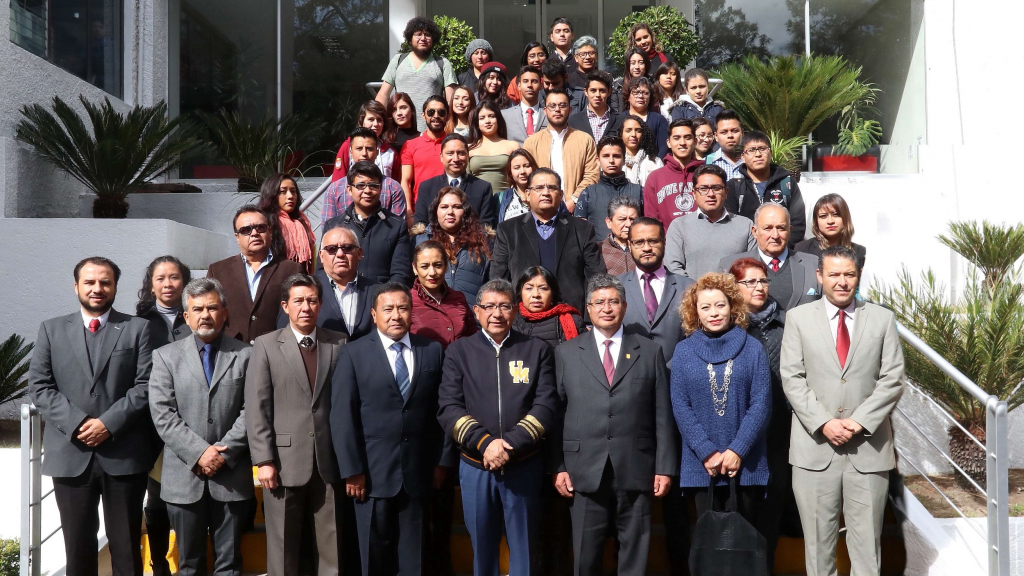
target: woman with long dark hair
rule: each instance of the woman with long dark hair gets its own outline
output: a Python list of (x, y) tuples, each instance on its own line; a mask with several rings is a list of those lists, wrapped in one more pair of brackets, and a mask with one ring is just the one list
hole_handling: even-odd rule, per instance
[(673, 62), (667, 62), (660, 65), (653, 74), (653, 89), (651, 103), (652, 110), (660, 112), (667, 122), (671, 122), (672, 109), (678, 104), (682, 104), (681, 96), (685, 95), (685, 90), (681, 80), (682, 73), (678, 65)]
[(417, 123), (416, 119), (417, 113), (415, 106), (410, 96), (403, 92), (396, 92), (391, 95), (387, 108), (387, 117), (390, 121), (386, 126), (384, 139), (395, 151), (396, 159), (400, 156), (401, 147), (409, 140), (419, 136), (420, 132), (417, 128)]
[(508, 139), (505, 120), (498, 106), (490, 100), (484, 100), (476, 107), (472, 114), (468, 139), (469, 149), (468, 171), (491, 184), (493, 193), (497, 194), (509, 186), (504, 173), (509, 156), (514, 151), (520, 148), (519, 143)]
[(526, 188), (529, 176), (537, 166), (534, 158), (527, 150), (520, 148), (510, 153), (505, 168), (506, 181), (510, 186), (499, 194), (498, 223), (526, 213), (530, 211), (527, 199), (527, 193)]
[(477, 81), (475, 89), (476, 100), (478, 105), (484, 101), (490, 101), (497, 105), (499, 110), (513, 107), (515, 104), (508, 95), (506, 91), (508, 83), (507, 69), (501, 63), (492, 62), (487, 64)]
[(660, 159), (664, 158), (669, 152), (667, 141), (669, 122), (660, 114), (656, 108), (652, 110), (651, 102), (656, 90), (653, 83), (647, 77), (637, 77), (625, 86), (625, 110), (622, 114), (636, 116), (649, 126), (656, 149), (656, 153), (653, 157)]
[(573, 306), (562, 302), (558, 281), (552, 272), (541, 266), (533, 266), (524, 271), (516, 282), (516, 294), (519, 300), (518, 313), (513, 322), (513, 329), (529, 336), (536, 337), (554, 347), (561, 343), (571, 339), (586, 331), (582, 316)]
[[(374, 99), (361, 105), (357, 117), (356, 126), (372, 129), (378, 138), (378, 156), (374, 162), (381, 170), (384, 176), (391, 177), (397, 155), (388, 142), (386, 136), (390, 123), (390, 118), (385, 107)], [(331, 181), (338, 181), (346, 176), (349, 168), (353, 162), (349, 155), (350, 139), (345, 139), (338, 151)]]
[[(630, 182), (644, 186), (649, 175), (654, 171), (662, 167), (663, 163), (658, 155), (652, 131), (645, 121), (634, 115), (629, 115), (622, 123), (622, 136), (625, 146), (624, 173)], [(660, 119), (659, 115), (653, 116)]]
[(854, 230), (851, 213), (847, 204), (843, 197), (837, 194), (826, 194), (817, 200), (811, 213), (812, 217), (812, 231), (813, 237), (798, 242), (794, 247), (796, 251), (803, 252), (818, 256), (827, 248), (831, 246), (840, 245), (850, 248), (856, 253), (858, 260), (858, 267), (863, 268), (866, 257), (866, 248), (862, 245), (853, 242)]
[(663, 48), (648, 24), (642, 22), (634, 25), (629, 32), (627, 39), (627, 51), (633, 49), (637, 49), (641, 51), (648, 57), (651, 67), (655, 69), (663, 64), (673, 62), (673, 58), (669, 55), (663, 52)]
[(452, 112), (449, 116), (446, 126), (446, 132), (449, 134), (457, 133), (465, 137), (469, 135), (472, 114), (477, 104), (477, 99), (472, 89), (465, 86), (457, 86), (453, 93), (451, 107)]
[(462, 293), (470, 306), (475, 304), (477, 293), (486, 280), (489, 272), (493, 231), (481, 223), (465, 192), (458, 188), (446, 187), (439, 191), (428, 209), (429, 225), (419, 224), (413, 227), (416, 246), (431, 240), (443, 247), (448, 263), (445, 278), (448, 286)]
[[(549, 54), (546, 46), (539, 42), (531, 41), (525, 47), (521, 57), (520, 68), (527, 66), (534, 66), (539, 69), (547, 59)], [(522, 96), (518, 86), (519, 80), (519, 76), (517, 75), (511, 79), (507, 88), (506, 92), (509, 97), (515, 104), (519, 104), (522, 100)]]
[(614, 80), (609, 98), (609, 104), (614, 112), (629, 111), (629, 103), (626, 95), (626, 86), (636, 79), (642, 77), (646, 78), (650, 70), (650, 62), (646, 54), (638, 48), (627, 49), (624, 62), (623, 76)]
[(283, 173), (276, 173), (265, 180), (261, 187), (258, 208), (266, 214), (271, 225), (272, 238), (271, 245), (275, 258), (283, 258), (294, 261), (304, 266), (308, 273), (314, 273), (315, 239), (309, 219), (300, 210), (302, 199), (295, 178)]

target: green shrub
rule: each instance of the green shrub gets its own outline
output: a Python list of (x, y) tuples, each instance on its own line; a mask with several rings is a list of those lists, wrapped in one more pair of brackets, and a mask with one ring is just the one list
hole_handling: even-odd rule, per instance
[(0, 539), (0, 576), (19, 576), (20, 572), (20, 544), (19, 539), (15, 538), (9, 539)]
[(671, 6), (663, 5), (648, 8), (638, 12), (631, 13), (622, 19), (614, 30), (607, 47), (608, 57), (617, 68), (623, 68), (625, 52), (629, 43), (628, 33), (635, 24), (643, 22), (649, 25), (665, 54), (669, 55), (684, 69), (699, 53), (700, 44), (691, 24), (681, 13)]
[[(457, 18), (446, 16), (434, 16), (434, 21), (441, 30), (441, 35), (439, 40), (432, 50), (433, 55), (446, 58), (451, 64), (454, 71), (458, 73), (468, 68), (470, 64), (465, 57), (465, 50), (469, 42), (477, 38), (469, 24)], [(410, 52), (411, 48), (407, 43), (403, 42), (398, 53)]]

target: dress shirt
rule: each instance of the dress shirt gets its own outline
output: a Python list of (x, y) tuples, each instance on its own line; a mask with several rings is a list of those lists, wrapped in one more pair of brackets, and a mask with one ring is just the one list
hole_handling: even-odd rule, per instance
[(560, 133), (551, 128), (548, 129), (551, 134), (552, 139), (549, 162), (552, 170), (558, 174), (561, 182), (565, 182), (563, 158), (563, 151), (564, 139), (567, 134), (568, 124)]
[(501, 343), (497, 343), (485, 330), (481, 330), (481, 332), (490, 344), (494, 347), (496, 351), (500, 352), (502, 346), (505, 340), (506, 342), (510, 333), (508, 333)]
[(249, 262), (244, 254), (241, 255), (245, 269), (251, 299), (254, 301), (262, 275), (262, 271), (272, 260), (274, 256), (272, 250), (268, 250), (267, 256), (254, 272)]
[(445, 172), (445, 176), (447, 183), (447, 185), (451, 186), (451, 181), (454, 179), (455, 183), (454, 187), (458, 188), (461, 184), (464, 176), (452, 176)]
[(557, 217), (557, 213), (556, 216), (547, 221), (541, 221), (536, 214), (531, 212), (531, 215), (535, 222), (535, 225), (538, 233), (542, 239), (547, 240), (551, 237), (555, 230), (555, 224)]
[(223, 332), (221, 332), (209, 343), (203, 341), (197, 334), (193, 333), (194, 341), (200, 356), (201, 364), (202, 362), (203, 349), (207, 343), (211, 345), (210, 358), (209, 362), (211, 366), (215, 367)]
[(712, 224), (716, 224), (725, 221), (730, 214), (725, 210), (723, 210), (718, 220), (712, 220), (708, 215), (698, 208), (697, 212), (698, 218), (703, 218)]
[[(837, 339), (839, 320), (838, 314), (840, 310), (837, 306), (833, 305), (827, 298), (824, 298), (824, 305), (834, 343)], [(846, 315), (845, 324), (852, 341), (854, 327), (856, 307), (856, 299), (843, 309)]]
[(592, 129), (595, 142), (599, 142), (603, 136), (606, 128), (611, 121), (612, 117), (612, 113), (610, 107), (606, 110), (605, 115), (599, 116), (595, 113), (589, 105), (586, 108), (586, 115)]
[(358, 277), (353, 279), (342, 288), (332, 279), (330, 282), (346, 325), (351, 331), (356, 321), (358, 299), (357, 282)]
[(294, 328), (296, 327), (289, 323), (289, 327), (294, 335), (298, 344), (301, 344), (302, 338), (308, 337), (313, 340), (313, 348), (317, 347), (316, 346), (316, 328), (309, 334), (303, 334)]
[(90, 322), (94, 319), (98, 319), (100, 324), (97, 331), (102, 330), (105, 326), (109, 318), (110, 312), (110, 308), (106, 312), (97, 318), (97, 317), (88, 316), (84, 311), (81, 311), (84, 326), (88, 330)]
[(706, 158), (706, 163), (719, 166), (725, 170), (727, 179), (728, 180), (741, 176), (740, 168), (743, 164), (742, 159), (735, 163), (727, 157), (722, 149), (718, 150)]
[(617, 331), (609, 338), (602, 334), (599, 330), (595, 328), (591, 331), (598, 346), (599, 357), (603, 360), (606, 347), (605, 343), (608, 339), (612, 341), (611, 349), (610, 351), (613, 363), (617, 367), (623, 336), (623, 328), (621, 324)]
[[(765, 253), (758, 247), (758, 253), (763, 262), (770, 268), (771, 266), (771, 262), (775, 257), (769, 255)], [(777, 257), (779, 261), (780, 268), (785, 262), (788, 258), (788, 248), (787, 248)]]
[[(397, 360), (397, 353), (391, 348), (396, 341), (378, 329), (378, 334), (385, 351), (393, 376), (397, 377), (395, 365)], [(411, 346), (411, 342), (408, 331), (398, 342), (402, 342), (404, 346), (402, 354), (409, 374), (411, 384), (414, 377), (414, 355)]]
[(527, 110), (533, 110), (533, 125), (534, 127), (541, 117), (543, 111), (539, 100), (535, 106), (531, 107), (524, 100), (519, 104), (524, 126), (530, 126), (529, 116), (528, 118)]
[[(651, 281), (652, 289), (659, 299), (659, 305), (664, 292), (665, 282), (667, 271), (666, 267), (662, 265), (654, 273), (653, 271), (654, 276)], [(643, 293), (643, 287), (645, 282), (644, 278), (645, 272), (638, 267), (635, 271), (640, 284), (641, 294)]]

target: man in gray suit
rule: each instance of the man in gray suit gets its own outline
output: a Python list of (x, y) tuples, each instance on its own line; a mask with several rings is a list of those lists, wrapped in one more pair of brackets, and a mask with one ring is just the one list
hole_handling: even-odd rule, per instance
[(32, 356), (28, 379), (31, 398), (45, 421), (42, 473), (51, 477), (63, 529), (68, 576), (96, 576), (98, 569), (98, 509), (101, 499), (113, 573), (118, 574), (142, 574), (142, 562), (140, 550), (142, 507), (148, 474), (156, 458), (148, 406), (152, 346), (148, 321), (112, 310), (121, 270), (110, 259), (92, 256), (79, 262), (74, 269), (75, 289), (81, 309), (69, 315), (46, 320), (41, 324)]
[(289, 326), (256, 338), (246, 385), (247, 421), (252, 460), (258, 467), (257, 478), (263, 487), (267, 534), (267, 569), (270, 576), (294, 575), (300, 572), (303, 527), (312, 523), (316, 546), (307, 546), (317, 552), (316, 572), (321, 576), (336, 576), (339, 572), (339, 534), (337, 522), (335, 485), (340, 479), (330, 428), (332, 390), (331, 383), (339, 352), (346, 341), (345, 335), (317, 326), (324, 290), (318, 279), (306, 274), (297, 274), (285, 279), (280, 295), (281, 306), (289, 319)]
[(549, 470), (554, 476), (555, 489), (564, 497), (571, 498), (572, 533), (576, 576), (596, 576), (601, 575), (605, 534), (610, 525), (618, 528), (618, 574), (640, 576), (645, 573), (649, 546), (652, 496), (660, 498), (667, 493), (680, 467), (680, 446), (673, 432), (675, 424), (670, 403), (668, 373), (660, 346), (647, 338), (624, 333), (622, 325), (627, 306), (623, 284), (608, 274), (598, 274), (587, 285), (587, 304), (594, 331), (558, 345), (555, 356), (557, 389), (564, 411), (563, 421), (552, 428)]
[[(533, 66), (523, 66), (518, 76), (518, 86), (521, 96), (520, 104), (501, 111), (506, 125), (507, 138), (523, 144), (528, 136), (547, 127), (548, 123), (541, 98), (541, 70)], [(532, 130), (530, 125), (532, 121)]]
[(769, 202), (761, 205), (754, 213), (754, 224), (752, 231), (758, 246), (753, 250), (724, 258), (719, 263), (720, 271), (727, 272), (734, 262), (742, 258), (760, 259), (768, 268), (767, 276), (771, 285), (771, 294), (783, 309), (788, 310), (802, 304), (818, 300), (821, 296), (821, 284), (816, 274), (817, 262), (814, 256), (799, 252), (790, 251), (788, 247), (790, 235), (790, 216), (788, 210), (783, 206)]
[(904, 387), (904, 360), (893, 312), (855, 299), (860, 277), (857, 254), (848, 248), (836, 246), (826, 249), (819, 258), (818, 277), (824, 288), (825, 299), (788, 311), (781, 352), (781, 372), (785, 394), (794, 411), (789, 460), (794, 467), (792, 479), (805, 539), (806, 569), (808, 576), (831, 576), (836, 574), (836, 547), (841, 513), (845, 517), (846, 539), (854, 575), (880, 574), (880, 538), (888, 485), (888, 475), (895, 462), (890, 415)]
[(150, 382), (150, 408), (157, 431), (164, 443), (163, 468), (161, 474), (161, 497), (166, 503), (179, 551), (178, 574), (188, 576), (206, 573), (208, 533), (213, 542), (215, 574), (239, 576), (242, 567), (241, 538), (253, 492), (251, 464), (244, 420), (244, 382), (251, 351), (250, 345), (222, 336), (228, 305), (220, 282), (211, 278), (198, 278), (190, 282), (183, 291), (183, 316), (195, 335), (162, 347), (153, 353), (153, 370)]

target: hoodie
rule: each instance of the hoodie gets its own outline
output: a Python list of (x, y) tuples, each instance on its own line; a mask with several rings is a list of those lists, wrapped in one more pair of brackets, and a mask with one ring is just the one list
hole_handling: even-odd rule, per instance
[(747, 165), (741, 164), (738, 168), (739, 177), (730, 179), (727, 183), (727, 195), (724, 206), (730, 213), (742, 215), (752, 220), (758, 207), (765, 202), (773, 202), (786, 208), (790, 214), (790, 233), (789, 248), (793, 249), (797, 243), (803, 240), (806, 229), (806, 210), (798, 184), (789, 171), (781, 166), (773, 163), (769, 167), (771, 176), (767, 179), (763, 197), (759, 194), (756, 186), (749, 175)]
[(691, 119), (699, 117), (707, 118), (714, 127), (717, 116), (724, 108), (724, 104), (719, 101), (707, 101), (703, 107), (698, 105), (692, 100), (688, 94), (684, 94), (677, 99), (670, 108), (671, 112), (671, 119)]
[(670, 154), (664, 157), (664, 166), (649, 175), (643, 189), (644, 216), (659, 219), (667, 229), (674, 219), (697, 209), (692, 190), (693, 174), (696, 168), (704, 164), (703, 160), (693, 160), (684, 167)]
[(611, 231), (606, 224), (607, 208), (612, 199), (618, 196), (628, 196), (643, 204), (643, 190), (640, 185), (630, 182), (624, 172), (614, 177), (602, 173), (598, 182), (587, 187), (580, 195), (576, 203), (574, 216), (587, 220), (595, 227), (596, 238), (606, 238)]

